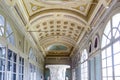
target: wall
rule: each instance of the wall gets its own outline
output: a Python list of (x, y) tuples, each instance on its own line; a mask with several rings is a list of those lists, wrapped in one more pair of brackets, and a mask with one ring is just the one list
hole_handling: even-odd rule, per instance
[[(44, 59), (42, 55), (39, 54), (41, 54), (36, 46), (35, 46), (33, 41), (29, 39), (32, 39), (27, 36), (29, 34), (23, 33), (22, 29), (19, 28), (23, 26), (21, 25), (23, 24), (19, 25), (19, 22), (15, 22), (15, 18), (11, 16), (11, 12), (8, 12), (10, 11), (6, 9), (10, 6), (7, 6), (1, 2), (0, 3), (0, 15), (4, 16), (5, 20), (7, 20), (10, 24), (11, 28), (13, 32), (12, 34), (14, 34), (15, 44), (16, 45), (13, 45), (7, 41), (7, 37), (5, 36), (0, 36), (0, 45), (4, 45), (4, 46), (6, 49), (6, 53), (8, 52), (8, 48), (9, 49), (16, 53), (17, 57), (16, 68), (17, 73), (16, 71), (16, 80), (20, 79), (19, 78), (19, 60), (21, 56), (24, 60), (24, 79), (22, 80), (41, 80), (39, 79), (44, 78), (43, 75), (44, 71), (43, 73)], [(40, 58), (41, 59), (36, 59), (36, 61), (32, 60), (34, 59), (29, 58), (29, 52), (30, 48), (33, 48), (33, 53), (36, 58)], [(31, 74), (34, 74), (33, 72), (30, 72), (31, 68), (30, 67), (30, 63), (32, 64), (35, 69), (35, 74), (34, 78), (35, 79), (30, 79)], [(5, 58), (6, 62), (5, 66), (7, 67), (8, 66), (7, 60), (9, 59)], [(5, 80), (9, 80), (6, 78), (8, 77), (7, 74), (5, 74)], [(6, 69), (6, 73), (7, 73), (7, 68)], [(1, 73), (1, 69), (0, 71)], [(6, 56), (7, 58), (7, 55)]]

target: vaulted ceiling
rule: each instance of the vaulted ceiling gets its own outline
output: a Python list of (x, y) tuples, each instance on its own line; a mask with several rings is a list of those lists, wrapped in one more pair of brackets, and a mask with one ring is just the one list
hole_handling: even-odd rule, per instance
[(21, 22), (24, 26), (26, 30), (32, 37), (36, 43), (40, 50), (42, 50), (44, 55), (47, 56), (68, 56), (72, 55), (75, 48), (79, 43), (85, 34), (90, 32), (91, 31), (94, 26), (95, 28), (96, 23), (105, 11), (109, 6), (112, 1), (113, 0), (6, 0), (6, 3), (14, 7), (14, 12), (15, 12)]

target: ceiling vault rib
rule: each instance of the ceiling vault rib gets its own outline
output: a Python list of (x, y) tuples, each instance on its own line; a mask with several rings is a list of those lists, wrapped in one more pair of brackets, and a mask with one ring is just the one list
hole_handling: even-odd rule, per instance
[(30, 21), (35, 17), (39, 15), (40, 15), (51, 12), (53, 13), (54, 12), (64, 12), (62, 13), (66, 12), (64, 13), (70, 13), (75, 15), (80, 16), (80, 18), (86, 19), (85, 16), (84, 16), (78, 12), (76, 11), (72, 12), (74, 11), (66, 9), (56, 8), (57, 9), (53, 8), (55, 9), (49, 9), (38, 12), (31, 16), (30, 17)]
[(18, 6), (19, 5), (15, 5), (14, 7), (19, 16), (22, 21), (25, 26), (27, 23), (22, 15), (22, 14)]

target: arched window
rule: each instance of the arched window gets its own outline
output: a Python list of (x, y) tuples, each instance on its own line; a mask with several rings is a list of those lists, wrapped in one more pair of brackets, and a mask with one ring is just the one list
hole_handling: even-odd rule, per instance
[(12, 30), (11, 27), (11, 26), (8, 21), (6, 23), (6, 21), (2, 15), (0, 15), (0, 36), (5, 36), (8, 42), (12, 44), (13, 45), (15, 45), (14, 35)]
[(88, 63), (87, 58), (88, 60), (88, 55), (86, 49), (84, 49), (82, 53), (81, 60), (81, 80), (88, 80)]
[(29, 55), (29, 59), (34, 60), (32, 61), (36, 61), (36, 58), (33, 52), (33, 50), (34, 49), (30, 48)]
[(1, 14), (0, 16), (0, 36), (3, 36), (4, 32), (4, 28), (5, 22), (4, 18)]
[(97, 48), (98, 46), (98, 36), (95, 36), (94, 43), (94, 48)]
[(120, 80), (120, 13), (115, 15), (109, 20), (109, 22), (107, 24), (102, 37), (102, 46), (101, 44), (102, 50), (102, 54), (101, 52), (102, 56), (102, 77), (103, 79), (101, 80)]
[(15, 44), (15, 42), (13, 32), (9, 23), (8, 21), (6, 24), (6, 37), (9, 43), (13, 44), (14, 46)]

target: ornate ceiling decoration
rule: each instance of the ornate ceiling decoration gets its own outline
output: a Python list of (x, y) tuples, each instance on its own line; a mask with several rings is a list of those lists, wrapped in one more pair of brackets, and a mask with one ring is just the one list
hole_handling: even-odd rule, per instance
[[(46, 14), (39, 16), (41, 17), (38, 17), (29, 23), (33, 25), (30, 27), (28, 27), (28, 31), (31, 32), (32, 35), (37, 42), (39, 42), (38, 44), (43, 46), (41, 47), (45, 49), (44, 50), (49, 52), (50, 54), (55, 53), (55, 55), (59, 53), (61, 55), (63, 55), (62, 53), (64, 53), (64, 55), (67, 55), (69, 56), (71, 52), (71, 51), (79, 39), (80, 38), (82, 38), (82, 34), (83, 35), (90, 29), (88, 28), (90, 27), (86, 26), (86, 22), (81, 20), (79, 20), (81, 19), (76, 17), (78, 16), (67, 14), (69, 13), (59, 12), (51, 12)], [(69, 49), (65, 51), (66, 50), (62, 51), (56, 51), (52, 52), (48, 50), (46, 50), (47, 47), (51, 45), (56, 44), (56, 43), (63, 44), (68, 47), (69, 47)]]
[[(42, 49), (45, 56), (47, 55), (54, 56), (70, 56), (74, 49), (78, 44), (85, 34), (91, 30), (92, 30), (92, 28), (96, 23), (105, 11), (112, 1), (113, 0), (17, 0), (19, 1), (12, 0), (12, 1), (16, 1), (14, 3), (14, 11), (19, 17), (19, 18), (24, 25), (24, 28), (25, 26), (27, 32), (30, 33), (36, 43), (37, 46), (41, 49)], [(63, 46), (67, 48), (66, 50), (57, 50), (57, 47), (56, 50), (50, 50), (48, 49), (50, 46), (57, 45), (55, 44)], [(8, 1), (11, 1), (11, 0), (7, 0), (6, 3), (9, 4)]]
[(94, 2), (92, 1), (94, 0), (86, 0), (88, 1), (84, 0), (23, 0), (24, 5), (25, 3), (25, 9), (26, 7), (29, 16), (31, 16), (37, 12), (39, 12), (43, 10), (50, 9), (58, 8), (59, 10), (59, 8), (63, 9), (67, 9), (76, 11), (84, 15), (88, 15), (87, 14), (90, 8), (91, 4), (87, 4), (90, 3)]

